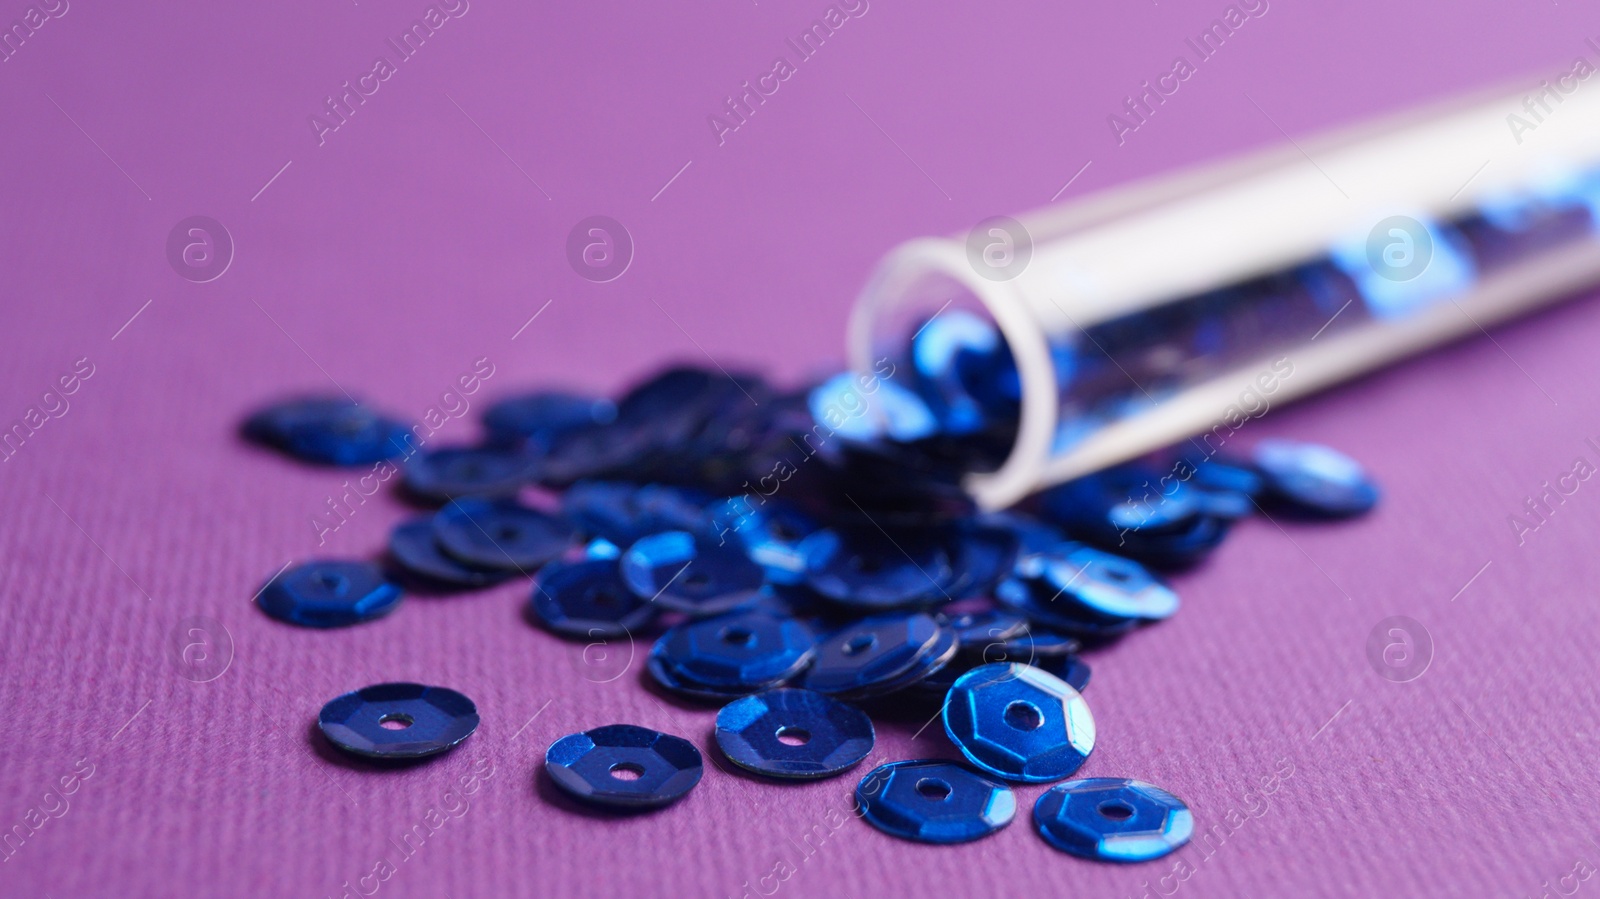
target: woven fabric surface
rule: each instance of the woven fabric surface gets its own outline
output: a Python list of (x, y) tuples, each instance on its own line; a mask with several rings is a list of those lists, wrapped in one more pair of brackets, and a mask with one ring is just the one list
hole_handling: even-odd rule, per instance
[[(239, 442), (234, 429), (247, 409), (289, 391), (349, 392), (414, 421), (444, 411), (437, 443), (472, 440), (485, 401), (533, 385), (614, 391), (670, 360), (758, 369), (790, 384), (840, 366), (847, 310), (873, 262), (892, 245), (1185, 165), (1521, 76), (1554, 79), (1595, 51), (1600, 18), (1580, 4), (1259, 2), (1205, 59), (1188, 42), (1229, 12), (1224, 0), (1110, 4), (841, 2), (513, 4), (501, 0), (123, 4), (5, 0), (1, 101), (0, 422), (37, 424), (0, 462), (0, 897), (441, 897), (1430, 896), (1536, 896), (1548, 889), (1600, 891), (1595, 789), (1600, 483), (1586, 482), (1520, 542), (1506, 518), (1583, 458), (1600, 464), (1600, 391), (1594, 371), (1600, 309), (1588, 296), (1248, 423), (1236, 441), (1282, 436), (1326, 442), (1363, 461), (1387, 492), (1372, 516), (1332, 526), (1247, 521), (1205, 567), (1177, 578), (1183, 611), (1092, 657), (1099, 744), (1082, 773), (1153, 781), (1191, 803), (1203, 838), (1170, 858), (1136, 867), (1093, 864), (1057, 853), (1030, 831), (1035, 787), (1020, 787), (1017, 822), (972, 845), (933, 847), (895, 841), (850, 816), (853, 775), (803, 786), (762, 783), (715, 764), (711, 711), (674, 704), (641, 686), (642, 646), (586, 647), (554, 638), (524, 621), (525, 582), (446, 600), (413, 596), (382, 622), (327, 633), (272, 622), (250, 604), (259, 585), (292, 559), (372, 556), (408, 510), (386, 485), (320, 538), (316, 521), (363, 475), (303, 467)], [(708, 750), (705, 780), (677, 806), (637, 818), (593, 815), (556, 796), (537, 772), (546, 745), (561, 734), (620, 721), (671, 731)], [(476, 699), (484, 724), (458, 752), (416, 768), (386, 771), (344, 761), (315, 735), (317, 709), (342, 692), (389, 679), (449, 685)], [(1398, 685), (1376, 675), (1365, 649), (1370, 630), (1394, 613), (1425, 624), (1435, 655), (1423, 677)], [(607, 284), (581, 279), (568, 261), (568, 232), (592, 214), (621, 221), (635, 244), (629, 269)], [(206, 284), (180, 278), (166, 253), (174, 225), (199, 214), (227, 227), (232, 264)], [(208, 683), (181, 677), (192, 616), (221, 621), (234, 648), (230, 666)], [(883, 719), (873, 761), (954, 756), (940, 725)], [(1137, 130), (1119, 135), (1106, 121), (1183, 55), (1196, 70)], [(482, 359), (493, 372), (456, 419), (443, 395)], [(738, 126), (726, 107), (748, 84), (774, 88)], [(826, 40), (795, 49), (813, 20), (832, 22)], [(45, 397), (76, 371), (75, 392)]]

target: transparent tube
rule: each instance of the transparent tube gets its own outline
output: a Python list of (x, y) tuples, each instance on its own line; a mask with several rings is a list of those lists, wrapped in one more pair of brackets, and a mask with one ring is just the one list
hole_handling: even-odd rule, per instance
[(1562, 93), (1551, 87), (1544, 103), (1553, 109), (1533, 130), (1512, 127), (1510, 115), (1526, 116), (1523, 91), (1471, 98), (1020, 216), (988, 220), (963, 237), (916, 239), (889, 252), (862, 290), (848, 337), (853, 366), (865, 374), (882, 357), (910, 357), (910, 336), (965, 310), (993, 322), (1016, 376), (1010, 452), (991, 469), (971, 472), (967, 487), (985, 508), (1004, 507), (1034, 491), (1200, 434), (1215, 449), (1239, 419), (1437, 345), (1600, 282), (1600, 91)]

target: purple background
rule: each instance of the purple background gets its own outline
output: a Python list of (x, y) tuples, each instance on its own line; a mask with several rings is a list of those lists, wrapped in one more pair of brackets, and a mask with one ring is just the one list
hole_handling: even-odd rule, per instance
[[(1167, 169), (1517, 76), (1562, 74), (1600, 26), (1593, 3), (1271, 2), (1119, 148), (1105, 119), (1226, 6), (1221, 0), (987, 4), (870, 2), (720, 147), (706, 120), (743, 81), (761, 76), (826, 2), (520, 4), (470, 0), (321, 147), (307, 120), (342, 82), (367, 73), (425, 0), (138, 4), (72, 1), (1, 64), (0, 422), (19, 421), (81, 357), (95, 373), (0, 469), (1, 831), (58, 811), (0, 863), (0, 895), (9, 896), (339, 896), (421, 821), (477, 762), (494, 772), (379, 890), (381, 897), (740, 895), (748, 887), (792, 896), (1138, 895), (1186, 859), (1182, 895), (1536, 895), (1558, 876), (1600, 865), (1595, 787), (1600, 485), (1586, 484), (1520, 547), (1505, 518), (1600, 436), (1594, 369), (1600, 307), (1588, 297), (1251, 423), (1241, 441), (1277, 434), (1330, 442), (1366, 462), (1388, 491), (1375, 515), (1334, 527), (1246, 522), (1206, 568), (1178, 579), (1185, 611), (1093, 658), (1100, 743), (1083, 774), (1147, 778), (1183, 796), (1227, 841), (1137, 868), (1096, 865), (1055, 853), (1030, 831), (1031, 786), (1013, 827), (970, 846), (903, 844), (840, 815), (856, 775), (803, 786), (768, 785), (714, 770), (675, 808), (631, 820), (590, 817), (547, 795), (534, 772), (557, 735), (619, 720), (706, 740), (714, 713), (662, 704), (629, 672), (617, 680), (521, 618), (524, 583), (450, 600), (414, 598), (383, 622), (326, 634), (273, 623), (249, 605), (258, 584), (292, 558), (373, 554), (406, 510), (386, 490), (318, 548), (311, 520), (343, 478), (240, 445), (232, 427), (251, 405), (288, 389), (348, 390), (415, 420), (480, 356), (496, 367), (474, 404), (524, 386), (560, 383), (609, 391), (669, 359), (737, 361), (791, 379), (840, 364), (846, 311), (873, 261), (896, 242), (1043, 205), (1089, 162), (1062, 199)], [(408, 679), (449, 685), (477, 699), (485, 723), (457, 753), (410, 771), (377, 772), (336, 759), (310, 733), (323, 701), (369, 682)], [(623, 221), (638, 247), (631, 269), (611, 284), (581, 280), (565, 259), (568, 229), (596, 213)], [(192, 214), (220, 219), (238, 246), (230, 270), (210, 284), (179, 279), (164, 256), (168, 231)], [(1390, 684), (1366, 660), (1367, 632), (1389, 614), (1409, 614), (1430, 629), (1437, 655), (1420, 680)], [(190, 614), (223, 621), (237, 647), (231, 668), (209, 684), (180, 678), (170, 634)], [(914, 739), (915, 723), (882, 725), (878, 759), (953, 754), (936, 724)], [(61, 810), (46, 794), (81, 758), (94, 768)], [(1294, 771), (1265, 799), (1255, 789), (1283, 758)], [(809, 858), (794, 845), (815, 824), (829, 837)], [(0, 23), (25, 16), (30, 0), (0, 0)], [(471, 439), (471, 414), (439, 438)]]

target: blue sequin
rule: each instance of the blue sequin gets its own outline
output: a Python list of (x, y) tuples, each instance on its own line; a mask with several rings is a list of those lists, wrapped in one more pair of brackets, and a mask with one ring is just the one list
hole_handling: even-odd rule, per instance
[(401, 588), (386, 579), (381, 568), (373, 563), (354, 561), (314, 561), (291, 567), (279, 573), (258, 593), (258, 606), (270, 616), (279, 620), (308, 627), (323, 628), (339, 627), (372, 620), (389, 613), (398, 605), (402, 597)]
[(1179, 598), (1175, 592), (1160, 582), (1142, 566), (1128, 559), (1087, 547), (1079, 547), (1063, 555), (1042, 554), (1029, 557), (1019, 562), (1016, 571), (1020, 577), (1041, 580), (1047, 588), (1054, 587), (1065, 598), (1078, 601), (1092, 613), (1105, 617), (1157, 620), (1172, 616), (1179, 609)]
[(1100, 615), (1082, 603), (1068, 591), (1051, 585), (1051, 581), (1040, 578), (1013, 577), (1004, 581), (996, 588), (995, 599), (1003, 606), (1050, 630), (1057, 631), (1081, 640), (1102, 641), (1113, 639), (1127, 633), (1140, 623), (1140, 619)]
[(887, 763), (871, 771), (856, 787), (856, 797), (863, 819), (885, 833), (916, 842), (946, 844), (973, 841), (1005, 827), (1014, 818), (1016, 807), (1015, 793), (1009, 788), (958, 763), (938, 760), (912, 760)]
[(609, 638), (631, 636), (649, 626), (659, 612), (657, 608), (634, 594), (621, 579), (616, 560), (601, 557), (572, 562), (558, 561), (546, 565), (535, 578), (531, 596), (531, 609), (541, 624), (561, 635), (582, 638)]
[(1265, 497), (1276, 506), (1311, 517), (1337, 518), (1363, 514), (1376, 505), (1380, 493), (1360, 465), (1345, 455), (1323, 445), (1274, 439), (1269, 439), (1257, 444), (1252, 458), (1266, 480)]
[(524, 486), (533, 482), (536, 475), (534, 457), (520, 452), (480, 447), (448, 447), (417, 455), (405, 463), (403, 483), (407, 491), (418, 498), (432, 502), (443, 502), (454, 498), (511, 496)]
[(681, 798), (700, 781), (703, 769), (702, 753), (687, 740), (634, 725), (616, 724), (562, 737), (551, 744), (546, 753), (545, 769), (556, 785), (573, 796), (588, 803), (623, 809), (644, 809), (662, 806)]
[(473, 701), (452, 689), (408, 683), (386, 683), (367, 687), (341, 696), (327, 703), (318, 716), (318, 726), (330, 742), (346, 752), (365, 757), (391, 760), (424, 758), (448, 751), (467, 739), (479, 725), (479, 716)]
[(666, 608), (694, 615), (713, 615), (751, 604), (759, 598), (764, 581), (762, 570), (733, 545), (721, 545), (685, 531), (665, 531), (642, 539), (633, 544), (621, 558), (621, 575), (635, 593)]
[(388, 548), (389, 555), (405, 576), (417, 580), (424, 587), (443, 589), (470, 589), (491, 586), (509, 577), (509, 572), (478, 568), (461, 563), (441, 550), (436, 541), (431, 517), (409, 520), (399, 525), (391, 532)]
[(861, 710), (811, 690), (779, 689), (745, 697), (722, 707), (716, 718), (717, 743), (729, 760), (743, 769), (767, 776), (788, 779), (818, 779), (836, 775), (859, 763), (874, 748), (875, 732), (870, 718)]
[(542, 565), (559, 557), (572, 545), (573, 535), (569, 526), (554, 516), (513, 502), (469, 498), (452, 501), (433, 517), (435, 539), (446, 553), (467, 564), (484, 568), (530, 574)]
[(1102, 861), (1137, 862), (1161, 858), (1182, 847), (1190, 840), (1194, 829), (1193, 815), (1183, 801), (1154, 785), (1135, 780), (1112, 778), (1089, 778), (1060, 784), (1041, 794), (1034, 807), (1034, 821), (1040, 835), (1053, 847), (1080, 857)]
[(407, 452), (411, 435), (408, 427), (346, 397), (303, 397), (276, 404), (254, 413), (242, 426), (243, 436), (304, 461), (337, 466), (369, 465), (397, 457)]
[(867, 618), (831, 635), (818, 646), (815, 660), (804, 681), (804, 686), (816, 691), (847, 698), (886, 694), (934, 673), (953, 657), (957, 645), (955, 632), (924, 613), (900, 613)]
[(802, 622), (777, 618), (763, 612), (742, 612), (698, 620), (672, 627), (657, 640), (651, 651), (650, 670), (667, 689), (698, 695), (737, 696), (772, 688), (796, 676), (810, 663), (816, 648), (816, 635)]
[(536, 392), (502, 399), (484, 409), (483, 421), (492, 441), (499, 444), (524, 447), (547, 453), (563, 436), (597, 425), (606, 424), (616, 419), (617, 409), (611, 400), (560, 392)]
[(1087, 703), (1077, 691), (1053, 675), (1025, 664), (983, 665), (964, 674), (951, 689), (943, 711), (945, 731), (965, 757), (981, 769), (1005, 779), (1027, 782), (1044, 782), (1069, 776), (1085, 762), (1095, 744), (1095, 723)]

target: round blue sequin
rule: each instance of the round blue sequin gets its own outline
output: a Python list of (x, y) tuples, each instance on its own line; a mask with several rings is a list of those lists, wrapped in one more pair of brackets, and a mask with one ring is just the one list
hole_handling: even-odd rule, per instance
[(419, 498), (434, 502), (467, 497), (504, 497), (513, 495), (535, 478), (535, 457), (519, 452), (483, 447), (448, 447), (417, 455), (405, 463), (403, 483), (407, 491)]
[(809, 664), (815, 651), (816, 635), (801, 621), (777, 618), (764, 612), (744, 612), (693, 621), (669, 629), (652, 647), (650, 671), (664, 673), (663, 687), (733, 695), (742, 695), (776, 686), (798, 674)]
[(453, 501), (436, 513), (432, 521), (436, 541), (445, 552), (464, 563), (482, 568), (530, 573), (544, 564), (561, 556), (571, 544), (573, 535), (570, 528), (562, 521), (546, 513), (509, 501), (468, 498)]
[(1140, 619), (1100, 615), (1067, 591), (1052, 585), (1050, 581), (1040, 578), (1013, 577), (1003, 581), (995, 590), (995, 600), (1005, 607), (1052, 631), (1061, 632), (1073, 638), (1098, 642), (1114, 639), (1130, 631), (1140, 623)]
[(777, 689), (741, 698), (721, 708), (716, 718), (716, 740), (728, 759), (743, 769), (772, 777), (788, 779), (818, 779), (836, 775), (859, 763), (874, 748), (875, 732), (870, 718), (863, 711), (814, 691), (798, 689)]
[(954, 628), (942, 627), (936, 640), (918, 656), (913, 665), (897, 676), (839, 695), (843, 698), (863, 699), (884, 696), (912, 687), (918, 686), (948, 668), (955, 659), (959, 649), (959, 640)]
[(484, 426), (495, 443), (513, 446), (523, 446), (547, 452), (563, 436), (590, 427), (609, 423), (616, 418), (616, 406), (611, 400), (561, 392), (537, 392), (500, 399), (486, 408), (483, 415)]
[(303, 397), (279, 403), (258, 411), (245, 421), (242, 431), (247, 438), (278, 449), (303, 461), (342, 466), (368, 465), (399, 456), (406, 452), (411, 436), (408, 427), (346, 397)]
[(668, 531), (643, 538), (633, 544), (621, 557), (621, 574), (634, 593), (666, 608), (694, 615), (713, 615), (752, 603), (759, 597), (764, 578), (762, 570), (732, 543), (719, 544), (684, 531)]
[(805, 678), (804, 687), (823, 693), (848, 697), (873, 693), (877, 688), (894, 683), (924, 665), (928, 653), (935, 650), (943, 641), (954, 638), (954, 632), (924, 613), (899, 613), (868, 618), (832, 634), (817, 647), (815, 660)]
[(447, 688), (408, 683), (384, 683), (339, 696), (326, 704), (319, 715), (318, 724), (324, 735), (338, 748), (356, 755), (380, 759), (418, 759), (442, 753), (458, 745), (473, 733), (480, 721), (474, 703), (461, 693)]
[(699, 782), (704, 767), (700, 751), (687, 740), (634, 725), (615, 724), (561, 737), (548, 748), (544, 767), (558, 787), (584, 802), (618, 808), (639, 809), (658, 807), (679, 799)]
[(813, 590), (843, 605), (864, 610), (883, 610), (924, 605), (949, 598), (944, 588), (954, 574), (947, 551), (932, 534), (904, 533), (897, 539), (876, 531), (854, 530), (849, 531), (819, 530), (801, 541), (799, 550), (805, 561), (807, 583)]
[(941, 844), (966, 842), (991, 834), (1010, 823), (1016, 812), (1015, 794), (1008, 786), (985, 777), (958, 763), (938, 760), (910, 760), (887, 763), (873, 770), (856, 786), (856, 797), (863, 819), (885, 833), (913, 841)]
[(1063, 555), (1042, 554), (1029, 557), (1018, 564), (1016, 573), (1026, 579), (1038, 579), (1047, 586), (1080, 603), (1093, 613), (1106, 617), (1158, 620), (1175, 615), (1180, 603), (1177, 594), (1159, 581), (1142, 566), (1130, 560), (1087, 547), (1079, 547)]
[(1137, 862), (1162, 858), (1186, 844), (1192, 836), (1194, 825), (1192, 813), (1183, 801), (1156, 786), (1136, 780), (1113, 778), (1089, 778), (1062, 783), (1041, 794), (1034, 807), (1034, 821), (1040, 835), (1053, 847), (1080, 857), (1102, 861)]
[(531, 596), (531, 608), (536, 618), (548, 629), (562, 635), (581, 638), (629, 636), (647, 627), (655, 619), (658, 609), (635, 595), (622, 580), (616, 560), (601, 557), (552, 562), (543, 567), (535, 578)]
[(307, 627), (326, 628), (344, 626), (372, 620), (390, 612), (398, 605), (402, 597), (401, 588), (386, 579), (380, 566), (369, 562), (330, 560), (304, 563), (284, 570), (274, 577), (258, 594), (257, 601), (261, 609), (275, 619)]
[(1264, 497), (1294, 512), (1315, 517), (1349, 517), (1367, 512), (1378, 502), (1379, 491), (1360, 465), (1345, 455), (1322, 445), (1274, 439), (1267, 439), (1256, 445), (1252, 458), (1266, 482)]
[(1011, 780), (1037, 783), (1068, 777), (1082, 765), (1095, 746), (1095, 724), (1087, 703), (1078, 692), (1055, 676), (1029, 665), (1013, 664), (982, 665), (961, 676), (952, 687), (942, 713), (947, 734), (964, 756), (984, 771)]
[(431, 516), (401, 523), (391, 532), (388, 548), (389, 555), (404, 575), (419, 581), (425, 586), (442, 588), (467, 589), (491, 586), (502, 581), (510, 575), (506, 572), (484, 569), (468, 566), (443, 553), (436, 543)]

